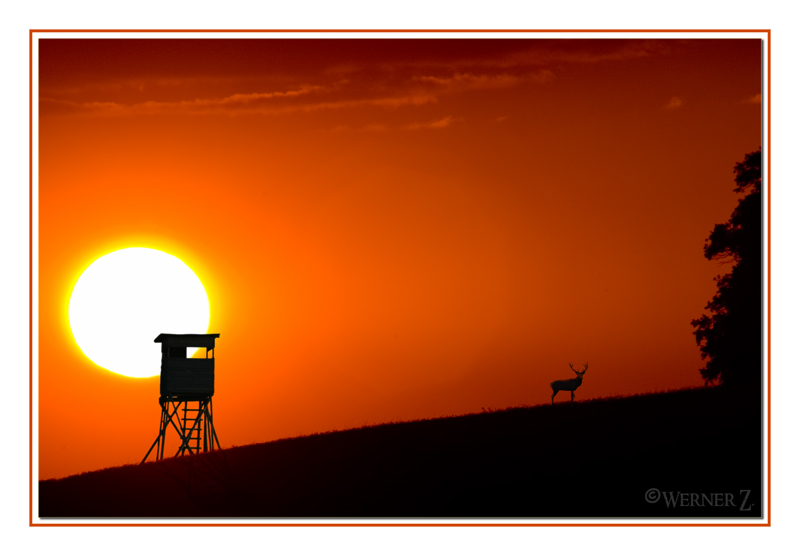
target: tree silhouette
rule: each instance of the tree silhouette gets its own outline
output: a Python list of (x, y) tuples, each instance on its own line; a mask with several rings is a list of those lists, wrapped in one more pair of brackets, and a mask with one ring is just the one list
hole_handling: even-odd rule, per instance
[(732, 386), (755, 385), (761, 381), (761, 288), (762, 254), (761, 209), (761, 149), (745, 155), (744, 161), (735, 165), (735, 192), (745, 194), (727, 222), (715, 226), (704, 246), (705, 257), (710, 260), (717, 260), (734, 265), (730, 273), (715, 277), (719, 291), (705, 307), (710, 313), (692, 321), (695, 337), (706, 365), (700, 371), (707, 384), (717, 382)]

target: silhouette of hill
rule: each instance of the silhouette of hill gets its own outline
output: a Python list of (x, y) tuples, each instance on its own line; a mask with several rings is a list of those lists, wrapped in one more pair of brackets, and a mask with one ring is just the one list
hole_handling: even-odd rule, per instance
[(761, 412), (759, 396), (717, 387), (692, 389), (633, 396), (518, 408), (454, 417), (382, 425), (275, 441), (149, 463), (112, 468), (39, 483), (40, 516), (45, 517), (122, 518), (151, 517), (415, 518), (757, 517), (761, 515)]

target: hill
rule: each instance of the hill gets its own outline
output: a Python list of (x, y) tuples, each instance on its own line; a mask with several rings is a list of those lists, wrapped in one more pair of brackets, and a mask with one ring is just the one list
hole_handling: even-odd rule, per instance
[(752, 517), (761, 516), (761, 409), (758, 397), (716, 388), (702, 388), (624, 397), (518, 408), (454, 417), (382, 425), (275, 441), (138, 465), (107, 469), (39, 483), (40, 516), (97, 518), (176, 517), (385, 518), (413, 518)]

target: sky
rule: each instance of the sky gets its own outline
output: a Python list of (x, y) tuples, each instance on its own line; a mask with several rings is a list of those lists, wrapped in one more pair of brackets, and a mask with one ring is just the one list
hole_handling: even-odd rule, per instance
[(209, 293), (212, 332), (217, 333), (215, 423), (223, 447), (386, 422), (436, 417), (550, 402), (549, 382), (572, 376), (568, 364), (590, 363), (577, 400), (702, 385), (700, 353), (689, 325), (715, 293), (714, 277), (730, 268), (703, 258), (703, 245), (714, 224), (726, 221), (739, 200), (733, 190), (733, 166), (761, 145), (761, 44), (759, 40), (322, 39), (208, 40), (43, 39), (39, 43), (39, 472), (41, 480), (140, 461), (158, 432), (158, 378), (129, 379), (96, 366), (77, 347), (66, 316), (70, 293), (82, 271), (101, 255), (127, 247), (153, 247), (178, 257), (193, 269)]

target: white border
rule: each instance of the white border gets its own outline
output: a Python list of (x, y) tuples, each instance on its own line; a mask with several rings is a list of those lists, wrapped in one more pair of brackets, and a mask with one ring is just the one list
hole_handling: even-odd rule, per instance
[[(256, 31), (166, 31), (162, 32), (150, 31), (121, 31), (73, 32), (62, 31), (44, 32), (34, 32), (34, 42), (39, 38), (221, 38), (237, 39), (244, 38), (308, 38), (341, 39), (354, 38), (358, 39), (381, 38), (463, 38), (493, 39), (514, 38), (541, 39), (601, 39), (682, 39), (755, 39), (768, 40), (768, 32), (748, 31), (699, 31), (695, 32), (681, 31), (648, 32), (598, 31), (555, 31), (551, 32), (537, 31), (429, 31), (375, 31)], [(38, 60), (34, 59), (34, 70)], [(764, 57), (766, 69), (766, 48)]]
[(32, 330), (31, 345), (32, 349), (31, 356), (32, 375), (31, 390), (31, 420), (30, 425), (32, 429), (31, 451), (32, 487), (32, 522), (36, 522), (38, 514), (39, 436), (39, 277), (39, 130), (38, 103), (38, 40), (34, 39), (31, 46), (32, 67), (31, 84), (31, 132), (32, 150), (30, 154), (31, 158), (31, 257), (32, 271), (31, 294), (31, 322)]
[[(531, 38), (607, 38), (649, 38), (668, 39), (685, 38), (702, 39), (757, 38), (763, 40), (762, 61), (763, 86), (762, 91), (762, 161), (765, 233), (763, 239), (765, 263), (769, 236), (766, 200), (770, 198), (769, 167), (769, 149), (770, 123), (767, 118), (770, 97), (768, 69), (769, 34), (765, 32), (523, 32), (258, 32), (35, 32), (33, 36), (32, 55), (33, 61), (33, 108), (32, 112), (33, 166), (32, 224), (33, 228), (33, 332), (32, 447), (33, 467), (32, 523), (36, 525), (106, 525), (147, 524), (196, 525), (200, 524), (245, 525), (263, 524), (274, 525), (305, 524), (312, 525), (335, 524), (390, 525), (396, 524), (441, 525), (560, 525), (564, 524), (587, 525), (720, 525), (744, 525), (765, 524), (769, 522), (770, 494), (767, 487), (768, 457), (767, 372), (763, 378), (764, 406), (762, 467), (765, 471), (762, 481), (764, 515), (762, 519), (580, 519), (373, 519), (366, 520), (334, 519), (44, 519), (38, 518), (38, 277), (38, 102), (38, 38), (327, 38), (475, 38), (486, 39)], [(768, 342), (770, 326), (767, 309), (767, 301), (769, 294), (768, 265), (764, 264), (762, 280), (764, 285), (762, 303), (765, 308), (763, 334), (764, 355), (763, 368), (768, 370)]]

